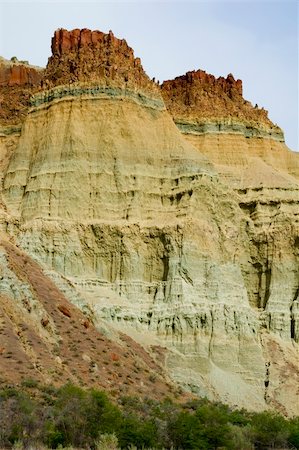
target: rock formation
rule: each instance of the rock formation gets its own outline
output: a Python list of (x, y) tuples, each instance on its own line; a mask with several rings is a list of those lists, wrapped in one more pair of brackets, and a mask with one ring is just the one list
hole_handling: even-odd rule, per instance
[[(18, 249), (2, 235), (0, 247), (0, 264), (1, 270), (0, 293), (0, 329), (1, 341), (0, 354), (1, 362), (0, 385), (18, 383), (33, 376), (38, 382), (61, 384), (70, 381), (77, 384), (99, 387), (111, 392), (112, 395), (126, 394), (135, 395), (147, 395), (158, 398), (165, 395), (173, 395), (175, 389), (165, 380), (165, 376), (158, 375), (162, 369), (143, 349), (124, 335), (107, 337), (104, 324), (96, 328), (85, 310), (85, 315), (71, 304), (43, 271), (38, 264)], [(151, 380), (155, 377), (155, 386)]]
[[(177, 126), (187, 139), (214, 162), (222, 175), (226, 177), (227, 183), (237, 188), (246, 187), (249, 183), (257, 184), (261, 183), (276, 186), (277, 180), (285, 171), (294, 177), (299, 178), (299, 162), (298, 154), (290, 151), (285, 145), (283, 131), (269, 120), (268, 113), (264, 108), (260, 109), (244, 99), (242, 95), (242, 80), (235, 80), (230, 73), (227, 78), (221, 77), (217, 78), (202, 71), (198, 70), (165, 82), (162, 86), (163, 99)], [(272, 174), (268, 171), (272, 167)], [(278, 171), (277, 177), (273, 174)]]
[(285, 339), (293, 338), (298, 342), (298, 285), (299, 281), (298, 250), (299, 176), (299, 153), (291, 152), (285, 145), (282, 131), (268, 119), (266, 111), (253, 106), (243, 99), (240, 79), (235, 81), (232, 76), (217, 79), (201, 71), (196, 71), (163, 83), (162, 90), (164, 100), (178, 127), (188, 141), (209, 157), (214, 164), (223, 181), (233, 188), (238, 196), (239, 205), (247, 217), (248, 235), (250, 239), (250, 261), (242, 263), (241, 267), (251, 305), (259, 309), (262, 326)]
[[(272, 167), (261, 157), (255, 158), (271, 180), (271, 185), (247, 185), (227, 160), (223, 172), (214, 155), (223, 152), (221, 143), (208, 154), (195, 139), (196, 133), (185, 134), (186, 128), (178, 130), (177, 110), (182, 120), (208, 124), (205, 137), (216, 120), (241, 125), (234, 135), (232, 150), (248, 140), (273, 141), (283, 147), (281, 130), (271, 124), (264, 111), (252, 108), (242, 98), (242, 84), (231, 77), (218, 80), (202, 72), (190, 74), (191, 83), (208, 86), (209, 98), (219, 99), (216, 116), (210, 121), (211, 104), (205, 99), (207, 115), (198, 117), (190, 96), (187, 106), (181, 88), (172, 89), (170, 81), (160, 90), (146, 75), (139, 60), (125, 41), (108, 34), (86, 30), (57, 30), (52, 41), (52, 55), (43, 74), (40, 88), (35, 91), (18, 137), (3, 160), (1, 230), (39, 264), (43, 273), (64, 298), (87, 314), (86, 330), (90, 321), (98, 330), (105, 325), (116, 341), (120, 333), (125, 333), (163, 364), (171, 378), (189, 391), (231, 404), (252, 409), (275, 408), (286, 414), (298, 414), (296, 354), (299, 339), (298, 320), (298, 183), (286, 156), (291, 152), (282, 149), (283, 170)], [(73, 307), (66, 301), (57, 309), (65, 322), (73, 317)], [(7, 297), (15, 297), (13, 285), (5, 282), (8, 276), (3, 267), (4, 275), (0, 289)], [(41, 336), (53, 318), (41, 314), (36, 332)], [(202, 95), (194, 89), (194, 97), (200, 103)], [(218, 127), (210, 133), (220, 141)], [(250, 122), (251, 130), (248, 138), (243, 135)], [(235, 174), (235, 181), (230, 183), (228, 174)], [(7, 150), (9, 136), (5, 135), (3, 139)], [(278, 167), (279, 158), (273, 158)], [(166, 109), (162, 95), (171, 114)]]
[(10, 61), (0, 57), (0, 103), (1, 107), (0, 112), (0, 119), (1, 125), (18, 125), (24, 118), (27, 112), (29, 105), (29, 99), (31, 95), (40, 84), (43, 70), (40, 68), (34, 66), (30, 66), (27, 62), (19, 62), (14, 58)]
[[(26, 117), (30, 104), (30, 96), (39, 89), (42, 77), (43, 69), (30, 65), (25, 61), (18, 61), (14, 56), (9, 62), (0, 56), (0, 175), (0, 180), (2, 180), (6, 166), (18, 142), (20, 135), (22, 123)], [(0, 203), (1, 201), (1, 192), (0, 194)]]
[(60, 29), (55, 32), (52, 41), (52, 55), (49, 60), (45, 74), (46, 83), (50, 86), (63, 85), (75, 82), (86, 82), (90, 84), (93, 80), (98, 81), (105, 85), (118, 85), (118, 87), (147, 90), (151, 92), (158, 90), (150, 81), (142, 68), (140, 59), (134, 57), (133, 51), (128, 45), (124, 39), (116, 39), (111, 30), (108, 34), (97, 31), (75, 29), (71, 31)]

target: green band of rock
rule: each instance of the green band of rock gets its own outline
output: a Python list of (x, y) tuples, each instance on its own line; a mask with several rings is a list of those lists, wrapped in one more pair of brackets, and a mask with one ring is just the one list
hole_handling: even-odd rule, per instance
[(97, 85), (93, 86), (75, 85), (73, 86), (59, 86), (49, 90), (33, 96), (30, 101), (31, 108), (31, 113), (34, 109), (44, 105), (46, 105), (56, 100), (59, 100), (86, 96), (97, 99), (115, 99), (119, 100), (126, 99), (133, 101), (142, 106), (162, 111), (166, 109), (164, 103), (161, 99), (149, 96), (139, 91), (134, 91), (124, 88)]
[(230, 133), (243, 135), (247, 138), (257, 137), (258, 138), (270, 138), (280, 142), (284, 142), (284, 136), (282, 132), (278, 129), (277, 130), (272, 128), (267, 129), (263, 129), (253, 124), (249, 124), (232, 121), (227, 123), (218, 121), (214, 121), (202, 123), (196, 123), (179, 121), (175, 121), (176, 125), (183, 134), (191, 134), (198, 135), (209, 134)]
[(16, 134), (20, 134), (21, 132), (21, 125), (13, 125), (9, 126), (0, 126), (0, 138), (1, 136), (3, 137), (10, 136)]

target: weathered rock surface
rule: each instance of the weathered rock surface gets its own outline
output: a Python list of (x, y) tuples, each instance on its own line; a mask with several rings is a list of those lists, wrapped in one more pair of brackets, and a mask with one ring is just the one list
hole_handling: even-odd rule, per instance
[(135, 58), (133, 51), (124, 39), (117, 39), (111, 31), (107, 34), (97, 31), (93, 31), (86, 29), (76, 29), (69, 31), (62, 29), (58, 29), (55, 33), (52, 39), (52, 55), (49, 59), (44, 78), (44, 83), (50, 87), (67, 84), (80, 81), (89, 83), (94, 80), (100, 81), (105, 84), (113, 85), (117, 84), (127, 88), (136, 88), (153, 92), (158, 92), (157, 88), (150, 80), (143, 70), (141, 63), (140, 58)]
[[(215, 400), (256, 410), (271, 407), (288, 414), (298, 413), (296, 367), (299, 335), (298, 284), (298, 187), (295, 175), (290, 173), (288, 164), (279, 171), (260, 158), (255, 159), (270, 181), (263, 185), (242, 183), (237, 169), (232, 183), (222, 170), (219, 177), (212, 163), (198, 149), (197, 141), (188, 142), (189, 135), (180, 133), (166, 109), (159, 88), (150, 81), (125, 41), (116, 39), (113, 35), (85, 30), (57, 30), (52, 41), (52, 56), (42, 79), (43, 90), (34, 94), (15, 149), (10, 152), (8, 144), (9, 132), (4, 136), (6, 153), (2, 165), (4, 171), (2, 195), (4, 204), (0, 214), (0, 229), (12, 237), (23, 250), (41, 264), (61, 294), (84, 312), (98, 330), (105, 323), (112, 336), (123, 331), (161, 360), (172, 378), (187, 389)], [(220, 101), (222, 117), (231, 117), (230, 111), (241, 109), (242, 84), (229, 76), (226, 80), (200, 74), (196, 78), (211, 85), (208, 90), (217, 98), (221, 91), (232, 100), (231, 109), (224, 110), (226, 102)], [(254, 113), (245, 105), (246, 121), (256, 121), (255, 130), (274, 130), (279, 138), (271, 139), (281, 146), (282, 132), (270, 124), (265, 113), (258, 110)], [(64, 307), (60, 314), (67, 321), (73, 313), (70, 306), (59, 302)], [(41, 332), (49, 326), (48, 317), (41, 313), (39, 325)], [(236, 147), (245, 137), (239, 132), (234, 134)], [(221, 142), (213, 154), (223, 151)], [(284, 354), (277, 363), (274, 355)], [(286, 373), (293, 375), (291, 380), (286, 379)], [(170, 86), (166, 95), (172, 96)]]
[(13, 384), (32, 377), (43, 383), (53, 383), (57, 385), (70, 381), (77, 384), (103, 388), (113, 395), (138, 395), (158, 398), (168, 395), (172, 396), (176, 392), (174, 386), (167, 381), (167, 376), (159, 363), (145, 352), (143, 348), (127, 337), (119, 333), (111, 334), (108, 338), (104, 323), (98, 322), (97, 330), (86, 310), (82, 313), (79, 309), (72, 305), (44, 272), (40, 266), (1, 235), (0, 252), (0, 330), (1, 340), (0, 359), (1, 363), (0, 384)]
[(27, 62), (20, 62), (15, 59), (11, 61), (6, 60), (0, 56), (0, 125), (19, 125), (25, 117), (29, 107), (29, 101), (31, 94), (37, 90), (40, 85), (43, 71), (41, 68), (29, 65)]
[[(174, 117), (177, 124), (182, 130), (189, 125), (191, 129), (199, 134), (209, 132), (228, 131), (247, 134), (258, 135), (266, 132), (271, 133), (278, 139), (283, 140), (283, 134), (281, 129), (270, 121), (266, 110), (258, 108), (258, 106), (253, 107), (250, 102), (243, 99), (242, 80), (235, 80), (232, 74), (228, 74), (227, 78), (221, 77), (217, 78), (201, 70), (188, 72), (185, 75), (177, 77), (173, 80), (164, 81), (161, 87), (163, 96), (168, 109)], [(182, 122), (180, 125), (180, 118)]]
[(247, 226), (248, 230), (250, 258), (248, 262), (242, 262), (241, 268), (250, 304), (258, 309), (262, 326), (278, 335), (284, 340), (291, 338), (298, 342), (298, 296), (299, 274), (298, 247), (299, 212), (299, 154), (289, 150), (284, 143), (282, 131), (270, 122), (265, 111), (252, 106), (242, 98), (242, 93), (230, 75), (224, 82), (222, 78), (217, 80), (199, 71), (163, 83), (162, 90), (164, 99), (179, 129), (190, 143), (207, 156), (214, 164), (223, 181), (232, 187), (238, 195), (240, 207), (248, 218)]
[[(289, 150), (285, 145), (283, 131), (268, 118), (268, 113), (264, 108), (260, 109), (244, 99), (242, 95), (242, 80), (235, 80), (230, 73), (227, 78), (221, 77), (217, 78), (202, 71), (198, 70), (165, 82), (161, 85), (161, 91), (166, 105), (176, 124), (185, 137), (212, 161), (216, 164), (222, 175), (227, 177), (228, 184), (238, 187), (246, 187), (251, 183), (255, 185), (272, 183), (274, 187), (278, 180), (281, 185), (283, 174), (279, 172), (286, 172), (295, 177), (299, 178), (299, 159), (298, 154)], [(269, 167), (263, 167), (262, 161), (276, 170), (278, 178), (269, 173)]]
[(4, 58), (0, 58), (0, 86), (30, 86), (35, 86), (39, 84), (41, 80), (41, 75), (42, 69), (30, 65), (26, 62), (12, 61), (5, 60)]

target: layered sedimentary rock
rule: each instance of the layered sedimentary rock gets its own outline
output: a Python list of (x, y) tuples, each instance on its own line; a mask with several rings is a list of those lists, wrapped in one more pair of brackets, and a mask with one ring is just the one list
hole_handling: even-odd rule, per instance
[(269, 183), (275, 186), (276, 180), (269, 172), (269, 165), (274, 173), (279, 171), (276, 176), (281, 178), (286, 173), (299, 179), (299, 167), (298, 154), (289, 150), (285, 144), (283, 131), (268, 118), (268, 113), (264, 108), (260, 109), (244, 99), (242, 93), (242, 80), (235, 80), (232, 74), (217, 78), (201, 70), (197, 70), (164, 82), (161, 88), (164, 101), (176, 124), (185, 137), (203, 153), (207, 155), (218, 167), (222, 175), (227, 177), (227, 182), (237, 188), (246, 187), (250, 184)]
[[(45, 273), (66, 297), (83, 311), (87, 311), (95, 326), (100, 327), (104, 321), (111, 330), (124, 331), (145, 347), (161, 361), (173, 379), (192, 392), (235, 405), (258, 409), (270, 406), (290, 414), (296, 413), (296, 346), (298, 319), (294, 306), (292, 323), (289, 302), (298, 273), (298, 256), (292, 250), (288, 254), (289, 267), (293, 274), (294, 282), (285, 293), (285, 299), (276, 290), (276, 297), (282, 305), (288, 304), (288, 311), (279, 336), (276, 328), (271, 326), (264, 306), (260, 304), (269, 294), (269, 274), (264, 257), (265, 240), (255, 217), (248, 217), (245, 206), (240, 209), (241, 196), (220, 179), (212, 163), (180, 133), (166, 109), (160, 90), (146, 75), (139, 60), (124, 40), (119, 40), (112, 35), (86, 30), (57, 30), (52, 41), (52, 54), (41, 82), (43, 88), (31, 97), (31, 106), (23, 125), (18, 145), (6, 166), (3, 184), (3, 196), (6, 210), (1, 213), (1, 229), (16, 240), (17, 244), (43, 266)], [(274, 349), (289, 355), (276, 366), (272, 360)], [(241, 96), (241, 82), (231, 82), (230, 96)], [(287, 173), (280, 175), (291, 186), (295, 186), (294, 178)], [(285, 383), (285, 371), (294, 372), (292, 381)], [(251, 241), (258, 235), (260, 239), (254, 253)], [(293, 239), (295, 234), (287, 229), (284, 233)], [(291, 216), (289, 228), (297, 226)], [(259, 112), (255, 121), (266, 115)], [(294, 202), (298, 200), (295, 189)]]
[(242, 89), (240, 80), (235, 81), (231, 74), (226, 78), (216, 78), (201, 71), (188, 73), (162, 85), (163, 98), (178, 127), (187, 139), (213, 162), (223, 180), (235, 190), (239, 197), (239, 203), (242, 210), (248, 218), (248, 235), (250, 239), (250, 261), (241, 263), (242, 272), (251, 305), (258, 308), (263, 326), (285, 339), (293, 338), (298, 342), (298, 296), (299, 274), (298, 247), (299, 213), (299, 154), (291, 151), (285, 145), (282, 131), (268, 119), (266, 111), (253, 106), (242, 98)]
[(63, 85), (75, 82), (88, 82), (101, 80), (102, 84), (120, 84), (128, 88), (147, 90), (151, 93), (155, 90), (157, 90), (144, 71), (141, 64), (140, 58), (135, 58), (132, 50), (124, 39), (117, 39), (111, 31), (107, 34), (97, 31), (75, 29), (71, 31), (61, 29), (56, 31), (52, 40), (52, 55), (49, 59), (45, 75), (45, 83), (52, 87), (54, 85)]
[(21, 132), (22, 123), (27, 114), (30, 104), (30, 96), (39, 89), (41, 82), (43, 70), (41, 68), (29, 65), (28, 61), (18, 61), (15, 56), (9, 61), (0, 56), (0, 177), (1, 183), (8, 162), (12, 154), (18, 143)]
[(17, 248), (1, 234), (0, 249), (0, 267), (1, 271), (0, 288), (0, 359), (1, 363), (0, 384), (10, 384), (19, 383), (25, 379), (34, 379), (43, 384), (53, 383), (57, 385), (70, 381), (83, 386), (95, 386), (103, 388), (113, 395), (127, 394), (136, 395), (146, 395), (156, 399), (168, 395), (172, 396), (175, 390), (163, 372), (163, 368), (138, 345), (127, 337), (107, 332), (103, 323), (98, 323), (96, 329), (87, 310), (83, 313), (70, 302), (47, 276), (39, 265)]

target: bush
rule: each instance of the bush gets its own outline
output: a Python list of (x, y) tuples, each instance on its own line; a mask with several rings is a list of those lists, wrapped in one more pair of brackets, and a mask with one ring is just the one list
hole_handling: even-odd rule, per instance
[(155, 425), (152, 421), (148, 420), (141, 420), (137, 417), (131, 416), (123, 419), (118, 434), (119, 441), (121, 448), (127, 448), (131, 444), (135, 445), (139, 448), (158, 447), (159, 445), (157, 433), (157, 429)]
[(22, 386), (30, 388), (34, 388), (38, 387), (38, 381), (30, 378), (22, 380), (22, 383), (21, 381)]
[(254, 415), (252, 419), (252, 423), (254, 435), (254, 440), (255, 448), (259, 450), (267, 449), (269, 447), (273, 448), (278, 447), (283, 447), (287, 445), (288, 438), (289, 434), (289, 428), (288, 423), (283, 417), (276, 414), (272, 412), (263, 412)]
[(96, 450), (118, 450), (118, 440), (115, 434), (114, 433), (112, 434), (104, 434), (100, 436), (100, 437), (95, 443)]
[(289, 444), (293, 446), (297, 449), (299, 449), (299, 417), (292, 419), (289, 424), (289, 436), (288, 440)]
[(173, 422), (169, 424), (168, 430), (168, 434), (172, 437), (172, 443), (175, 449), (182, 448), (187, 450), (192, 449), (208, 449), (208, 442), (204, 436), (204, 428), (198, 419), (195, 415), (188, 412), (180, 412), (177, 416)]

